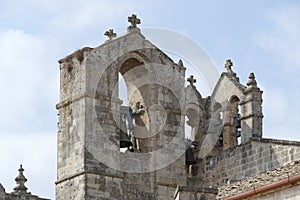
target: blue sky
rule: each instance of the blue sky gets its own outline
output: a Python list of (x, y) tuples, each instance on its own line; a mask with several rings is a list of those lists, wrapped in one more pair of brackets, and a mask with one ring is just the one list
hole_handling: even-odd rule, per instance
[(244, 1), (233, 0), (223, 1), (156, 1), (118, 1), (114, 0), (108, 1), (93, 0), (79, 1), (38, 0), (8, 1), (0, 0), (0, 87), (1, 95), (0, 102), (2, 106), (0, 120), (0, 157), (1, 161), (0, 172), (0, 181), (8, 192), (12, 191), (19, 164), (23, 163), (25, 174), (28, 179), (27, 185), (32, 193), (45, 197), (54, 198), (54, 182), (56, 178), (56, 127), (57, 119), (55, 106), (59, 98), (59, 68), (57, 60), (80, 48), (87, 46), (94, 47), (103, 43), (106, 39), (103, 34), (108, 28), (113, 28), (119, 35), (126, 32), (127, 22), (127, 16), (136, 13), (142, 20), (141, 28), (154, 27), (175, 30), (191, 38), (204, 48), (216, 65), (220, 72), (224, 71), (224, 63), (227, 58), (232, 58), (235, 70), (243, 83), (247, 82), (249, 73), (254, 71), (260, 88), (264, 91), (263, 95), (264, 123), (264, 137), (299, 140), (298, 132), (300, 117), (300, 92), (299, 88), (300, 84), (299, 74), (300, 70), (300, 1), (264, 1), (260, 0)]

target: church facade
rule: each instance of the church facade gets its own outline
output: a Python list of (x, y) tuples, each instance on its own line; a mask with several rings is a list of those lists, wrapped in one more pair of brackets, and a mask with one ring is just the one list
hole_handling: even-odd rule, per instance
[[(251, 72), (247, 83), (242, 84), (233, 69), (233, 62), (229, 59), (225, 61), (225, 69), (210, 96), (204, 98), (194, 85), (196, 81), (192, 75), (186, 73), (186, 68), (181, 60), (175, 62), (161, 50), (145, 38), (138, 26), (142, 21), (134, 14), (128, 18), (129, 26), (125, 35), (118, 37), (112, 28), (104, 33), (109, 39), (96, 48), (85, 47), (60, 60), (60, 101), (56, 106), (59, 117), (58, 129), (56, 199), (61, 200), (69, 199), (130, 200), (145, 200), (230, 199), (300, 199), (300, 142), (263, 138), (262, 92), (257, 83), (255, 74)], [(128, 97), (128, 105), (124, 105), (119, 93), (119, 84), (120, 76), (125, 80)], [(190, 139), (185, 138), (185, 126), (190, 126)], [(186, 87), (186, 81), (190, 82)]]
[[(56, 184), (56, 199), (213, 199), (226, 197), (226, 193), (218, 196), (218, 188), (235, 183), (293, 162), (300, 159), (300, 147), (298, 142), (264, 139), (262, 135), (262, 93), (257, 84), (254, 73), (250, 73), (248, 82), (244, 85), (239, 80), (238, 76), (232, 69), (233, 64), (231, 60), (225, 61), (226, 72), (222, 73), (210, 97), (203, 98), (194, 85), (195, 81), (192, 76), (187, 80), (191, 83), (185, 88), (186, 75), (186, 68), (181, 60), (176, 63), (163, 52), (144, 37), (137, 25), (141, 22), (134, 14), (127, 19), (131, 23), (125, 35), (118, 38), (111, 28), (105, 34), (109, 39), (97, 48), (84, 48), (60, 60), (61, 92), (61, 99), (57, 107), (59, 114), (58, 153), (58, 176)], [(122, 108), (118, 92), (118, 76), (122, 76), (126, 82), (128, 97), (128, 106)], [(184, 138), (184, 123), (191, 127), (191, 141)], [(125, 153), (120, 151), (120, 147), (128, 148)]]

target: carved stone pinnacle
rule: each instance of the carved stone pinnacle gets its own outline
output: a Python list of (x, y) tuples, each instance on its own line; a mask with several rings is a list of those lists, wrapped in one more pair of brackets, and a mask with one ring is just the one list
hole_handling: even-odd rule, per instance
[(250, 87), (257, 87), (257, 83), (255, 79), (255, 76), (253, 72), (251, 72), (249, 76), (249, 81), (247, 82), (247, 86)]
[(179, 59), (178, 64), (179, 66), (183, 66), (183, 63), (181, 59)]
[(19, 173), (19, 174), (15, 179), (17, 185), (18, 186), (14, 187), (14, 192), (17, 193), (26, 193), (27, 187), (26, 188), (25, 183), (27, 180), (24, 175), (23, 173), (24, 169), (23, 170), (22, 165), (21, 163), (19, 170), (18, 169)]

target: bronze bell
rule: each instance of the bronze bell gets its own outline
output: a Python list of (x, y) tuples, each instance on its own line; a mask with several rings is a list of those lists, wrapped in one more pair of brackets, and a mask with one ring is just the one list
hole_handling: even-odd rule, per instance
[(191, 145), (195, 146), (193, 147), (196, 148), (199, 146), (199, 145), (198, 141), (192, 141)]
[(123, 148), (132, 146), (132, 143), (129, 137), (124, 131), (120, 130), (120, 148)]
[(235, 128), (241, 128), (241, 124), (240, 115), (239, 113), (235, 119)]
[(196, 159), (195, 161), (194, 154), (192, 148), (189, 147), (186, 151), (186, 165), (192, 165), (196, 164)]

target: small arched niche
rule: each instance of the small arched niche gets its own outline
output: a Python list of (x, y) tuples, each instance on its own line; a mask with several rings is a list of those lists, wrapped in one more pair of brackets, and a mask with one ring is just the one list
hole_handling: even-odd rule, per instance
[(233, 128), (233, 130), (232, 130), (236, 139), (235, 139), (237, 144), (240, 144), (241, 142), (241, 131), (240, 108), (240, 99), (235, 95), (234, 95), (229, 99), (230, 117), (230, 121)]
[(213, 132), (217, 134), (218, 138), (219, 138), (216, 144), (216, 146), (223, 146), (223, 117), (224, 115), (222, 110), (222, 106), (219, 102), (215, 102), (212, 107), (212, 110), (210, 122), (211, 130), (213, 130)]
[(215, 102), (213, 106), (212, 113), (212, 118), (215, 120), (219, 121), (223, 119), (222, 106), (219, 102)]

